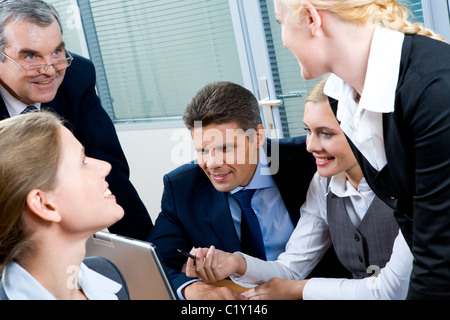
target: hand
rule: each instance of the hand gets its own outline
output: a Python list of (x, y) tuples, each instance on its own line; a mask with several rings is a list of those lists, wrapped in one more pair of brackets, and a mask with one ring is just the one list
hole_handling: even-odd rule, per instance
[(191, 284), (184, 288), (182, 293), (186, 300), (246, 300), (245, 297), (237, 293), (226, 287), (216, 287), (199, 281)]
[(277, 278), (274, 278), (269, 281), (261, 285), (251, 289), (241, 294), (250, 300), (298, 300), (303, 299), (303, 290), (305, 285), (308, 280), (293, 280)]
[(194, 254), (196, 257), (195, 264), (193, 259), (189, 258), (186, 264), (186, 275), (190, 277), (196, 277), (213, 284), (228, 277), (229, 276), (236, 273), (243, 275), (246, 270), (246, 263), (245, 259), (233, 254), (225, 252), (220, 250), (216, 250), (213, 245), (209, 249), (205, 248), (200, 248), (196, 249)]

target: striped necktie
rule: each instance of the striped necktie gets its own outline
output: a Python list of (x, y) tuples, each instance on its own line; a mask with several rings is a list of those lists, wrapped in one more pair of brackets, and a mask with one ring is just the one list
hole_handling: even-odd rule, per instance
[(38, 112), (39, 110), (39, 109), (32, 105), (33, 106), (27, 106), (21, 113), (21, 114), (25, 114), (29, 113)]

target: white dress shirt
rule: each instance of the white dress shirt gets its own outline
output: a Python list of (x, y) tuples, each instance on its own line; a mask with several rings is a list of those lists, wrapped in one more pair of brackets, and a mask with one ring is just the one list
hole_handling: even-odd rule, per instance
[[(28, 105), (27, 105), (13, 97), (4, 87), (0, 85), (0, 93), (4, 101), (10, 117), (13, 117), (22, 113)], [(37, 103), (33, 104), (39, 111), (41, 107), (41, 103)]]
[[(337, 192), (336, 196), (348, 198), (345, 202), (346, 208), (353, 223), (357, 225), (364, 216), (374, 197), (373, 193), (367, 185), (365, 178), (361, 181), (358, 190), (352, 187), (341, 174), (332, 178), (328, 187), (326, 178), (321, 177), (316, 173), (309, 188), (306, 201), (301, 210), (301, 217), (286, 247), (286, 251), (279, 256), (277, 261), (263, 261), (238, 252), (247, 260), (247, 271), (243, 276), (235, 275), (231, 277), (239, 285), (250, 287), (264, 283), (275, 277), (300, 280), (305, 279), (320, 260), (331, 244), (331, 236), (328, 228), (327, 213), (327, 192)], [(314, 278), (309, 280), (304, 289), (303, 294), (303, 299), (405, 299), (408, 289), (413, 257), (400, 231), (395, 240), (392, 254), (389, 262), (380, 271), (378, 277), (371, 277), (363, 279), (336, 279)]]
[[(6, 294), (10, 300), (56, 300), (56, 298), (45, 288), (29, 273), (16, 262), (11, 262), (5, 269), (1, 280)], [(122, 285), (90, 269), (82, 262), (78, 276), (78, 283), (86, 297), (90, 300), (117, 300), (118, 298), (115, 294), (120, 291)], [(74, 285), (70, 280), (71, 274), (69, 271), (67, 285)]]
[(239, 238), (241, 237), (241, 209), (239, 203), (232, 195), (237, 192), (243, 189), (255, 189), (256, 191), (251, 200), (251, 206), (257, 218), (260, 225), (267, 260), (276, 260), (279, 255), (283, 252), (288, 241), (294, 229), (294, 225), (286, 208), (278, 188), (272, 176), (264, 173), (269, 171), (267, 157), (262, 147), (260, 150), (260, 159), (254, 175), (251, 181), (245, 188), (239, 187), (229, 192), (228, 197), (229, 205), (235, 228)]
[(389, 113), (394, 111), (395, 105), (395, 96), (399, 75), (401, 55), (404, 38), (403, 33), (378, 26), (375, 29), (370, 51), (364, 87), (358, 104), (356, 100), (357, 92), (351, 86), (335, 75), (331, 74), (323, 90), (326, 95), (338, 100), (337, 118), (341, 123), (341, 127), (346, 134), (374, 168), (379, 171), (387, 164), (384, 146), (382, 113)]

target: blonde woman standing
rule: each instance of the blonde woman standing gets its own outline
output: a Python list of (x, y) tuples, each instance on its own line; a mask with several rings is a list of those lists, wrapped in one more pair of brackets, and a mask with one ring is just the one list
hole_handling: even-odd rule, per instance
[(338, 102), (337, 116), (370, 186), (379, 197), (397, 211), (395, 215), (407, 242), (415, 256), (408, 298), (413, 299), (450, 299), (450, 190), (450, 46), (439, 36), (419, 24), (409, 23), (406, 9), (393, 0), (370, 1), (366, 0), (275, 0), (275, 16), (282, 26), (284, 46), (290, 50), (299, 61), (304, 79), (311, 79), (332, 73), (325, 87), (325, 93)]

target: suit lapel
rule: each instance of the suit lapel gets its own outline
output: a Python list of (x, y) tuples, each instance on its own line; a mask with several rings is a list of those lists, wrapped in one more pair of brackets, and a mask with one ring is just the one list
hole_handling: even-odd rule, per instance
[(4, 101), (2, 97), (0, 100), (0, 120), (2, 120), (10, 117), (9, 113), (7, 109)]
[(228, 252), (240, 251), (241, 247), (239, 239), (235, 229), (230, 210), (226, 193), (220, 192), (215, 189), (212, 184), (209, 182), (203, 186), (200, 192), (209, 198), (202, 203), (204, 212), (205, 211), (209, 221), (217, 236), (221, 243), (222, 249)]

